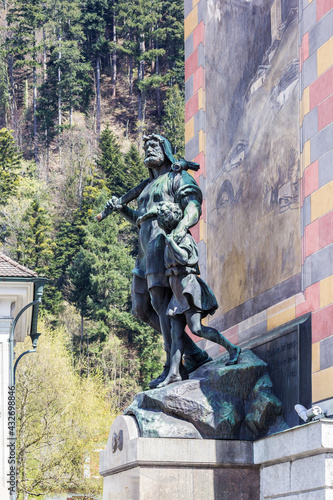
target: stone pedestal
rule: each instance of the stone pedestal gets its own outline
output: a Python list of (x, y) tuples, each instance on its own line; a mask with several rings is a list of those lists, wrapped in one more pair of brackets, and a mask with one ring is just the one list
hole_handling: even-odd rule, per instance
[(319, 421), (303, 425), (268, 437), (254, 443), (253, 448), (254, 463), (261, 466), (260, 477), (260, 500), (270, 499), (289, 500), (333, 500), (333, 420), (324, 419)]
[(100, 472), (104, 479), (104, 487), (103, 500), (292, 500), (333, 500), (333, 420), (325, 419), (290, 429), (264, 438), (253, 443), (248, 441), (190, 439), (176, 438), (140, 438), (135, 418), (129, 416), (121, 416), (116, 419), (112, 425), (106, 450), (100, 453)]
[(116, 418), (111, 428), (106, 450), (100, 453), (100, 472), (104, 479), (103, 500), (233, 500), (259, 500), (259, 468), (253, 464), (252, 443), (247, 441), (237, 441), (170, 438), (140, 438), (135, 420), (132, 416), (121, 416)]

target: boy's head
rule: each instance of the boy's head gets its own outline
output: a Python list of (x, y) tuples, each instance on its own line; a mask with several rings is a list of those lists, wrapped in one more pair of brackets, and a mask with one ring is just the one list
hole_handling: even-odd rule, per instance
[(157, 215), (158, 213), (157, 219), (159, 226), (163, 228), (168, 233), (175, 229), (183, 216), (182, 211), (178, 205), (174, 203), (170, 202), (160, 202), (157, 207)]

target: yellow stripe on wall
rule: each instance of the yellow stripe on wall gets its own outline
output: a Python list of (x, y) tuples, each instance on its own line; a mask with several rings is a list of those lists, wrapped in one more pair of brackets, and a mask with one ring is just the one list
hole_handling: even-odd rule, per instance
[(198, 24), (198, 10), (197, 5), (189, 14), (185, 19), (184, 26), (184, 34), (185, 40), (191, 34)]

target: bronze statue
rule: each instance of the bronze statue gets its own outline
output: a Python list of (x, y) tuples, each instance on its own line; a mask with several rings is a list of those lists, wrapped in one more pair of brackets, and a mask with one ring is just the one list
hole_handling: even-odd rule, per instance
[(164, 253), (164, 262), (172, 294), (166, 313), (170, 317), (171, 331), (171, 363), (168, 377), (157, 387), (163, 387), (173, 382), (181, 380), (180, 370), (184, 348), (185, 327), (187, 325), (193, 334), (219, 344), (229, 352), (230, 358), (226, 365), (236, 364), (241, 351), (239, 347), (234, 345), (215, 329), (202, 324), (202, 319), (209, 314), (214, 314), (218, 306), (216, 299), (212, 291), (199, 276), (198, 259), (198, 249), (195, 241), (189, 232), (177, 243), (174, 235), (174, 231), (183, 217), (180, 207), (176, 204), (169, 202), (165, 202), (158, 205), (157, 210), (158, 215), (157, 219), (159, 226), (166, 232), (166, 245)]
[[(171, 302), (177, 303), (177, 297), (172, 288), (172, 279), (165, 263), (165, 249), (175, 245), (179, 245), (191, 238), (188, 230), (197, 223), (201, 214), (202, 193), (193, 177), (187, 172), (187, 168), (198, 169), (198, 164), (184, 160), (176, 161), (172, 154), (170, 143), (164, 137), (154, 134), (144, 138), (145, 158), (144, 162), (149, 172), (149, 178), (119, 199), (113, 197), (107, 204), (103, 213), (97, 217), (99, 221), (114, 210), (118, 211), (139, 228), (139, 250), (133, 274), (132, 289), (132, 311), (134, 315), (162, 334), (167, 358), (162, 374), (149, 384), (152, 389), (161, 384), (187, 378), (187, 372), (180, 361), (183, 349), (191, 371), (211, 359), (204, 351), (200, 350), (184, 332), (186, 321), (199, 335), (225, 345), (231, 354), (231, 362), (236, 364), (240, 350), (231, 344), (215, 330), (197, 326), (201, 323), (201, 313), (197, 310), (183, 314), (173, 321), (175, 345), (181, 343), (181, 348), (176, 348), (172, 368), (170, 372), (171, 336), (170, 315), (167, 311)], [(180, 215), (170, 234), (165, 229), (158, 221), (158, 213), (161, 213), (161, 203), (173, 203), (178, 207)], [(205, 314), (212, 313), (218, 307), (215, 298), (210, 290), (211, 306)], [(187, 257), (191, 263), (198, 250), (194, 243)], [(125, 204), (137, 197), (138, 210), (133, 210)], [(200, 278), (195, 277), (199, 290), (209, 289)], [(200, 273), (196, 263), (187, 274), (191, 275)]]

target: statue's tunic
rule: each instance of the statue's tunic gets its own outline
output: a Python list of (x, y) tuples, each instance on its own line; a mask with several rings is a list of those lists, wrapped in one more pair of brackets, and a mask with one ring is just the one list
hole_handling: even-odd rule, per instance
[(138, 255), (133, 273), (135, 276), (145, 280), (144, 285), (141, 280), (134, 280), (134, 290), (140, 293), (144, 293), (144, 289), (147, 285), (149, 289), (154, 286), (169, 287), (168, 278), (165, 274), (166, 270), (164, 262), (165, 234), (163, 230), (158, 226), (156, 205), (160, 202), (170, 201), (179, 205), (183, 212), (189, 201), (195, 199), (202, 205), (202, 195), (201, 191), (193, 177), (185, 171), (175, 172), (171, 171), (158, 177), (150, 182), (144, 189), (137, 200), (139, 217), (138, 219), (139, 233), (139, 250)]
[(198, 250), (196, 242), (190, 234), (187, 234), (183, 240), (178, 245), (179, 249), (185, 252), (185, 256), (176, 250), (170, 245), (166, 245), (164, 253), (164, 260), (166, 268), (166, 275), (169, 276), (169, 284), (173, 294), (167, 308), (167, 315), (171, 317), (189, 312), (199, 312), (201, 317), (205, 317), (209, 314), (214, 314), (218, 306), (216, 299), (212, 291), (201, 278), (196, 275), (199, 273), (198, 264)]

